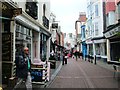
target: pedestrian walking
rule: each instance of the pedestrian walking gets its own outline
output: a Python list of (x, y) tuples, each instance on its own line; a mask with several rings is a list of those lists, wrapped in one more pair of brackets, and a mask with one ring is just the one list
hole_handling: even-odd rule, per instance
[(18, 89), (16, 88), (20, 88), (20, 86), (23, 82), (24, 80), (25, 82), (25, 83), (27, 90), (32, 90), (31, 73), (30, 75), (31, 67), (31, 60), (29, 56), (29, 51), (28, 47), (25, 47), (22, 53), (18, 56), (17, 56), (15, 61), (16, 65), (16, 75), (17, 79), (18, 79), (16, 84), (13, 90)]
[(65, 50), (63, 53), (63, 61), (62, 65), (64, 65), (64, 63), (67, 64), (67, 60), (68, 56), (66, 55), (68, 54)]
[(83, 59), (83, 55), (82, 50), (79, 54), (81, 61)]
[(68, 55), (66, 54), (68, 54), (65, 50), (65, 64), (67, 64)]
[(62, 65), (64, 65), (65, 59), (65, 55), (63, 51), (62, 55), (63, 57), (62, 61)]
[(77, 61), (79, 54), (80, 53), (76, 50), (74, 54), (75, 54), (76, 60)]

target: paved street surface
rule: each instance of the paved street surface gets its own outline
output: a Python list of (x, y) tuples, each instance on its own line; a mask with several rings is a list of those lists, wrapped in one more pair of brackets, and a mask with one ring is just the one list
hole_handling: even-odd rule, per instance
[(113, 71), (102, 67), (97, 64), (97, 65), (94, 64), (87, 61), (81, 60), (80, 59), (77, 61), (73, 59), (69, 58), (71, 59), (68, 59), (68, 64), (62, 66), (61, 70), (59, 72), (53, 81), (47, 88), (119, 88), (120, 84), (120, 82), (117, 81), (113, 76)]

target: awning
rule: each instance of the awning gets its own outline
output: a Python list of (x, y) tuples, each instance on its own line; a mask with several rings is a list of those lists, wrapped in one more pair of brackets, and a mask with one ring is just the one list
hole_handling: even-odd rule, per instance
[(90, 40), (94, 40), (105, 39), (105, 37), (103, 36), (101, 37), (95, 37)]

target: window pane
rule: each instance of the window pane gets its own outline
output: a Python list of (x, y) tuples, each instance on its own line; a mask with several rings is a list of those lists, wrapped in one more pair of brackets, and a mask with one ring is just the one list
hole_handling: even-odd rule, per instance
[(95, 5), (95, 16), (98, 16), (98, 5)]

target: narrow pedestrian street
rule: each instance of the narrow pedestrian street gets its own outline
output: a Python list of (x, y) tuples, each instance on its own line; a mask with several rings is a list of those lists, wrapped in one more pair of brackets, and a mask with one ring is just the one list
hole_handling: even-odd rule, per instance
[[(68, 0), (26, 0), (0, 0), (0, 35), (0, 81), (0, 90), (11, 90), (16, 89), (30, 90), (30, 89), (34, 90), (54, 88), (68, 88), (79, 89), (79, 88), (106, 89), (120, 90), (120, 0), (81, 0)], [(78, 58), (78, 61), (76, 57), (82, 57), (83, 59)], [(74, 55), (76, 58), (70, 58)]]
[(47, 88), (118, 88), (120, 83), (116, 80), (115, 79), (113, 76), (113, 71), (111, 70), (106, 69), (98, 65), (98, 64), (96, 65), (87, 61), (81, 60), (79, 58), (77, 62), (75, 59), (70, 58), (69, 60), (68, 58), (68, 64), (62, 66), (62, 67), (55, 79), (53, 81)]

